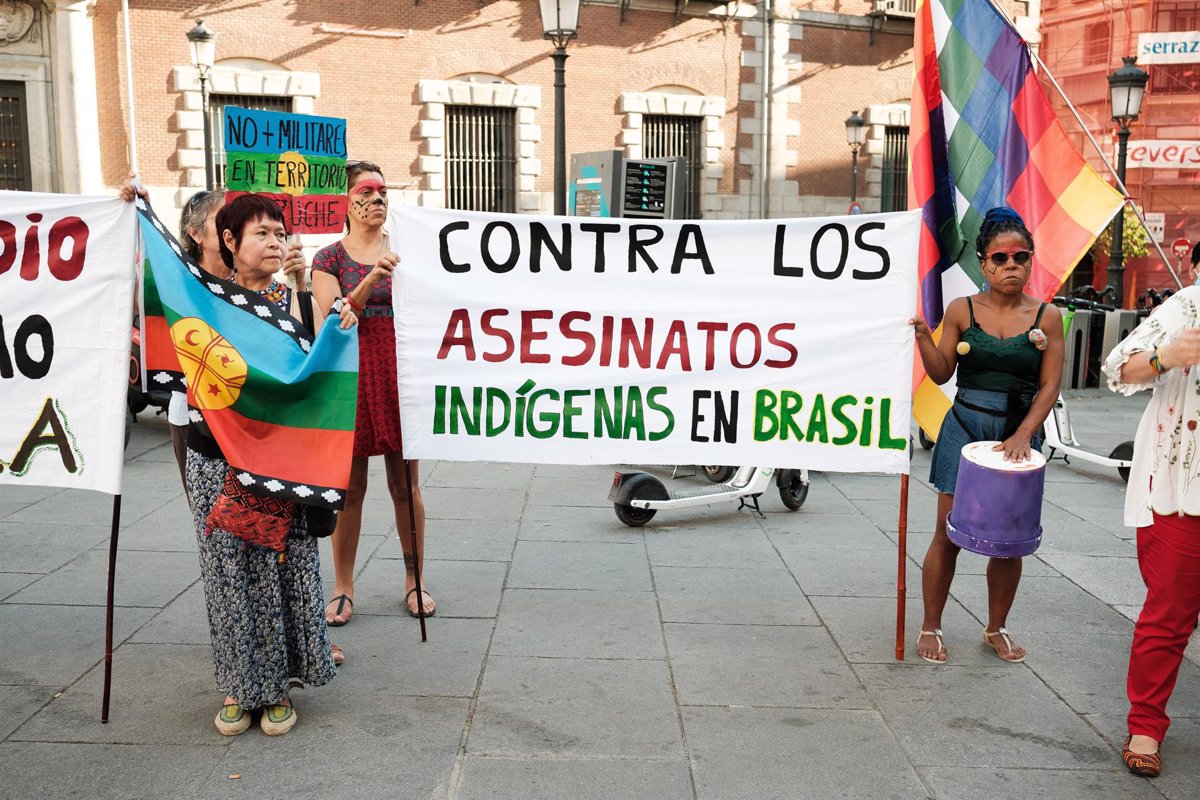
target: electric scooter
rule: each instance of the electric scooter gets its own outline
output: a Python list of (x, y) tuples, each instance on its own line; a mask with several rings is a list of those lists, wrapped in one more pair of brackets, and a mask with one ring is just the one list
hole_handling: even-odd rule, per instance
[(1084, 461), (1116, 469), (1123, 480), (1128, 483), (1132, 461), (1134, 442), (1130, 440), (1117, 445), (1107, 458), (1083, 449), (1074, 438), (1069, 412), (1061, 395), (1057, 400), (1053, 410), (1043, 425), (1045, 443), (1050, 449), (1048, 460), (1054, 458), (1059, 451), (1064, 462), (1070, 464), (1070, 456)]
[(758, 498), (774, 480), (784, 505), (791, 510), (799, 509), (805, 503), (809, 487), (808, 470), (744, 467), (738, 467), (730, 480), (712, 485), (676, 491), (669, 491), (657, 477), (641, 471), (615, 473), (608, 499), (614, 503), (614, 511), (621, 522), (632, 527), (641, 527), (651, 520), (660, 509), (670, 510), (711, 505), (725, 501), (739, 500), (739, 509), (746, 507), (765, 517), (758, 505)]

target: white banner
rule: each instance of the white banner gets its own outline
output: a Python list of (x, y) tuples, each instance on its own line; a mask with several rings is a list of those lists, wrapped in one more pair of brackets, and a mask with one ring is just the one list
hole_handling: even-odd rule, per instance
[(1200, 169), (1200, 141), (1188, 140), (1135, 140), (1128, 143), (1127, 152), (1127, 168)]
[(1194, 63), (1200, 62), (1200, 31), (1182, 31), (1178, 32), (1146, 33), (1139, 34), (1136, 60), (1139, 65)]
[(406, 457), (576, 464), (599, 463), (720, 464), (898, 473), (907, 471), (914, 336), (908, 320), (915, 312), (919, 212), (790, 220), (697, 222), (498, 215), (404, 207), (392, 209), (401, 264), (393, 274), (401, 415)]
[(50, 486), (89, 489), (115, 494), (121, 491), (133, 293), (136, 226), (134, 206), (118, 199), (0, 191), (0, 484)]

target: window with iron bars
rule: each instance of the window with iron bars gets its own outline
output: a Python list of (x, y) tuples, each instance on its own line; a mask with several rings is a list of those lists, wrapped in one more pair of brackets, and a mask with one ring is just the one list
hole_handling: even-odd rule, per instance
[[(1154, 94), (1200, 94), (1200, 63), (1186, 63), (1184, 64), (1158, 64), (1151, 67), (1150, 91)], [(1200, 2), (1158, 3), (1155, 9), (1155, 22), (1154, 31), (1159, 32), (1171, 32), (1200, 30)]]
[(474, 106), (447, 106), (446, 111), (445, 171), (446, 189), (446, 207), (451, 209), (510, 213), (516, 211), (516, 109)]
[(642, 139), (642, 150), (644, 158), (653, 159), (681, 157), (685, 160), (686, 172), (685, 184), (686, 190), (682, 205), (682, 219), (700, 219), (702, 166), (701, 129), (702, 117), (650, 114), (643, 116)]
[(226, 154), (224, 146), (224, 110), (226, 106), (231, 106), (250, 109), (289, 113), (293, 110), (290, 96), (264, 96), (221, 94), (210, 94), (209, 99), (209, 118), (210, 122), (212, 161), (214, 168), (214, 187), (223, 187), (226, 164)]
[(886, 212), (907, 210), (908, 206), (907, 190), (908, 146), (909, 127), (904, 126), (886, 126), (885, 130), (881, 176), (881, 211)]
[(1087, 65), (1105, 64), (1109, 61), (1111, 50), (1111, 26), (1108, 20), (1087, 25), (1084, 32), (1083, 63)]
[(0, 189), (11, 190), (31, 190), (30, 159), (25, 97), (25, 84), (21, 82), (0, 81)]

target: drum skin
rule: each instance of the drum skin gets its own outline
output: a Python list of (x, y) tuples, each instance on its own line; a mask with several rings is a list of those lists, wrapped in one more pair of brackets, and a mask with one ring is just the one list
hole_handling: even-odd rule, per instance
[(952, 510), (947, 519), (947, 535), (953, 543), (962, 548), (988, 557), (1017, 558), (1032, 554), (1040, 545), (1042, 534), (1040, 521), (1045, 479), (1045, 458), (1035, 451), (1031, 460), (1020, 462), (1005, 462), (1002, 453), (991, 450), (998, 442), (969, 443), (962, 449)]

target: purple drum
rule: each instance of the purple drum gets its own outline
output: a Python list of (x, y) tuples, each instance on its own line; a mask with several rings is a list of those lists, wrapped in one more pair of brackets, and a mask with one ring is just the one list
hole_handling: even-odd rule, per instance
[(1042, 532), (1040, 521), (1045, 479), (1045, 458), (1035, 450), (1030, 460), (1019, 462), (1004, 461), (1004, 452), (992, 450), (997, 441), (974, 442), (963, 447), (957, 477), (953, 508), (947, 519), (947, 534), (953, 543), (966, 550), (990, 557), (1017, 558), (1032, 554), (1040, 544)]

